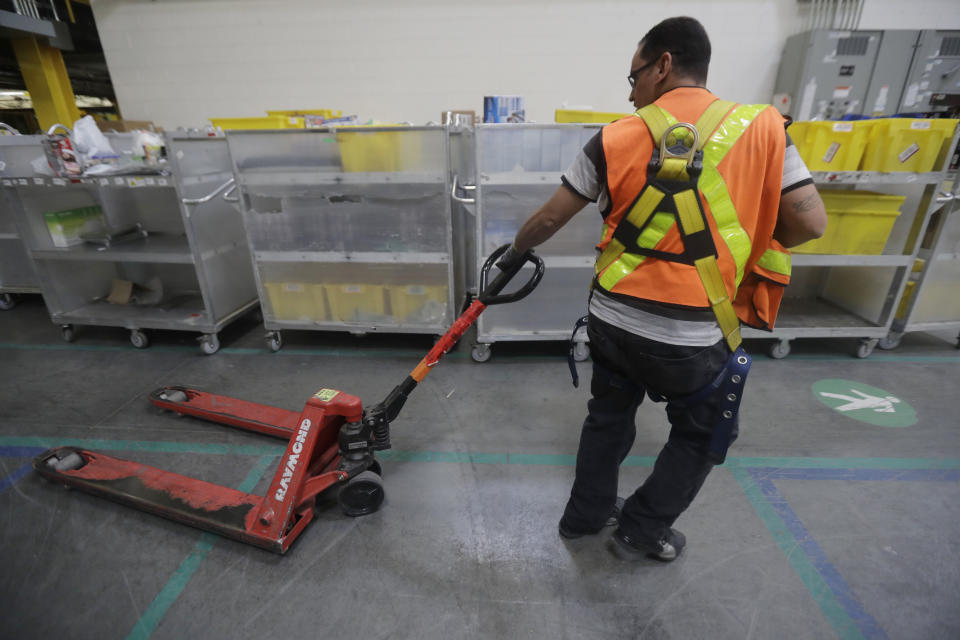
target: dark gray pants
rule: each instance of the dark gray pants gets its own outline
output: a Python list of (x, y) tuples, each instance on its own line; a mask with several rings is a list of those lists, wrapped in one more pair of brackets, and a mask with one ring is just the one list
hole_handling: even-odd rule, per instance
[(588, 329), (593, 368), (588, 414), (583, 425), (577, 459), (575, 480), (563, 518), (566, 527), (584, 531), (599, 530), (611, 512), (617, 495), (619, 466), (632, 447), (636, 435), (635, 414), (648, 390), (666, 398), (666, 412), (671, 425), (669, 437), (646, 481), (626, 501), (620, 517), (620, 527), (627, 536), (657, 539), (692, 502), (713, 466), (708, 456), (709, 445), (718, 410), (715, 396), (694, 407), (683, 407), (677, 400), (706, 386), (721, 372), (730, 352), (723, 341), (709, 347), (676, 346), (649, 340), (622, 330), (590, 316)]

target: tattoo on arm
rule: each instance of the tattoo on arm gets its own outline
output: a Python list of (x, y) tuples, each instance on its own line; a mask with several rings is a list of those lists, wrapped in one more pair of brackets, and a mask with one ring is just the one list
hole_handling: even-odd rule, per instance
[(792, 208), (794, 212), (799, 213), (805, 212), (813, 209), (817, 207), (817, 201), (819, 198), (819, 193), (814, 193), (805, 198), (796, 202), (792, 202)]

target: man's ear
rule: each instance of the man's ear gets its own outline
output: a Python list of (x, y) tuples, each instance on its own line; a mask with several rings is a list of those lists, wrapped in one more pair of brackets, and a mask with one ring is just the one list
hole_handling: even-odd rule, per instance
[(669, 51), (665, 51), (660, 57), (656, 66), (657, 71), (660, 75), (662, 79), (667, 77), (670, 73), (672, 69), (672, 55)]

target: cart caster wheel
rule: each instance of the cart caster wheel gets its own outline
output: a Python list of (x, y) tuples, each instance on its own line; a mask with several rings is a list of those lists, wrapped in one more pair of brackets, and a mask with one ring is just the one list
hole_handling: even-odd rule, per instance
[(476, 344), (471, 351), (471, 356), (474, 361), (480, 363), (488, 361), (491, 358), (492, 352), (490, 344)]
[(206, 355), (213, 355), (219, 350), (220, 346), (219, 340), (217, 334), (205, 334), (201, 339), (200, 344), (202, 352)]
[(280, 332), (269, 332), (266, 336), (267, 345), (271, 352), (275, 352), (279, 351), (282, 347), (282, 340)]
[(891, 332), (883, 338), (881, 338), (877, 344), (878, 347), (884, 350), (890, 350), (895, 349), (900, 345), (903, 335), (902, 333)]
[(65, 342), (72, 343), (75, 339), (75, 331), (73, 325), (61, 325), (61, 332), (62, 338)]
[(879, 340), (875, 338), (873, 339), (862, 339), (859, 344), (856, 354), (858, 358), (867, 358), (873, 352), (879, 341)]
[(774, 359), (783, 359), (789, 354), (791, 349), (789, 340), (780, 340), (772, 345), (769, 350), (769, 356)]
[(5, 293), (0, 295), (0, 310), (8, 310), (13, 309), (16, 305), (16, 300), (9, 294)]
[(371, 470), (366, 470), (348, 481), (341, 489), (338, 496), (338, 502), (344, 514), (351, 517), (355, 517), (369, 514), (378, 510), (385, 498), (381, 477)]
[(130, 340), (132, 345), (139, 349), (146, 349), (149, 345), (149, 341), (146, 335), (142, 331), (138, 330), (132, 330), (130, 336)]
[(589, 347), (587, 343), (581, 342), (577, 342), (574, 346), (573, 355), (575, 362), (583, 362), (587, 361), (590, 355)]

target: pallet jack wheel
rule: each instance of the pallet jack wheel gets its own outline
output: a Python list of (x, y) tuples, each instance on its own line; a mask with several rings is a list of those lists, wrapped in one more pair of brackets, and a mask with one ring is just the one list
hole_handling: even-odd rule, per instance
[(75, 470), (83, 467), (86, 463), (85, 458), (75, 451), (69, 451), (63, 457), (59, 457), (58, 453), (55, 453), (44, 461), (45, 465), (59, 472)]
[(383, 502), (385, 495), (380, 475), (368, 469), (348, 481), (341, 489), (338, 496), (338, 502), (344, 514), (351, 517), (366, 515), (377, 511)]

